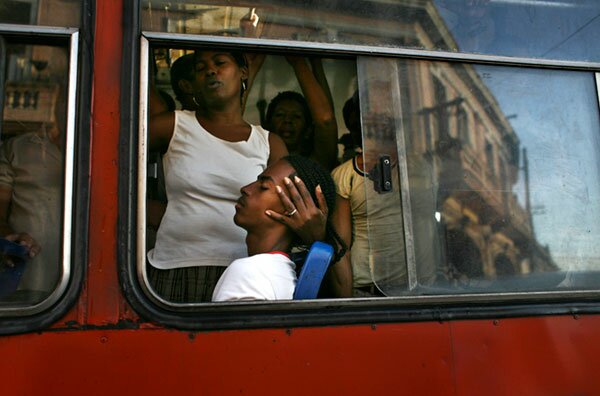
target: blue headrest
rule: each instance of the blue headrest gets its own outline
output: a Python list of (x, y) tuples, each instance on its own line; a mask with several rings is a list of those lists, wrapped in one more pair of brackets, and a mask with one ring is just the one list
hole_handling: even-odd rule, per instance
[(333, 247), (328, 244), (321, 242), (314, 242), (309, 251), (298, 278), (294, 294), (293, 299), (312, 299), (316, 298), (321, 284), (328, 267), (333, 257), (334, 253)]

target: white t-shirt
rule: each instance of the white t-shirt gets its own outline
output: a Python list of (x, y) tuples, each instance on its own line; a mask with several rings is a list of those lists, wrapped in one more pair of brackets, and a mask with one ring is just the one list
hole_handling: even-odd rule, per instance
[(266, 168), (270, 151), (267, 131), (253, 125), (248, 141), (230, 142), (217, 138), (200, 125), (193, 111), (176, 111), (174, 131), (168, 150), (163, 158), (166, 191), (168, 200), (167, 208), (157, 233), (155, 248), (148, 253), (148, 260), (155, 268), (170, 269), (197, 266), (227, 266), (235, 259), (247, 256), (245, 241), (246, 231), (234, 224), (235, 204), (240, 195), (240, 188), (256, 180), (257, 176)]
[(214, 290), (212, 302), (231, 301), (276, 300), (292, 300), (297, 279), (295, 269), (295, 264), (285, 255), (281, 253), (264, 253), (233, 261), (221, 276)]

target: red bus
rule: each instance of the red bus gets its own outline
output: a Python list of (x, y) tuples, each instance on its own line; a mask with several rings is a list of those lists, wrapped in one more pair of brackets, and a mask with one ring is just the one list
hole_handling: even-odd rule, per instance
[[(82, 0), (4, 0), (0, 5), (0, 141), (0, 226), (5, 239), (32, 240), (42, 249), (21, 267), (4, 249), (0, 266), (0, 345), (2, 389), (5, 395), (141, 393), (150, 394), (353, 394), (368, 393), (435, 395), (593, 395), (600, 391), (600, 315), (600, 45), (600, 5), (594, 0), (366, 0), (362, 1)], [(147, 254), (157, 239), (149, 214), (148, 199), (162, 199), (161, 152), (153, 152), (148, 143), (149, 92), (155, 89), (175, 108), (182, 108), (171, 82), (172, 63), (199, 48), (244, 52), (264, 60), (245, 99), (244, 119), (253, 124), (264, 124), (266, 104), (280, 91), (303, 91), (288, 59), (292, 57), (318, 61), (327, 80), (339, 141), (336, 165), (361, 157), (361, 203), (350, 200), (353, 212), (363, 210), (362, 234), (352, 236), (353, 297), (304, 300), (216, 302), (176, 301), (156, 291), (149, 280)], [(347, 145), (343, 105), (350, 100), (360, 108), (361, 144)]]

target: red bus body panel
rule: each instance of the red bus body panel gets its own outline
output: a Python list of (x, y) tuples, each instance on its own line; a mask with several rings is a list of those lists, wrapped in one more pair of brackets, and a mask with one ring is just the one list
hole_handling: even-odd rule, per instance
[(210, 394), (220, 395), (241, 394), (311, 394), (502, 395), (599, 395), (600, 388), (600, 316), (593, 315), (385, 324), (203, 332), (191, 333), (142, 323), (137, 329), (121, 329), (119, 322), (138, 323), (139, 319), (122, 296), (117, 276), (118, 154), (120, 114), (123, 3), (116, 1), (96, 1), (92, 122), (91, 189), (88, 269), (86, 281), (79, 301), (71, 311), (52, 328), (39, 333), (0, 337), (0, 395), (72, 395), (159, 394), (163, 395)]
[(561, 316), (517, 319), (416, 323), (307, 328), (224, 331), (193, 333), (157, 328), (136, 329), (64, 330), (0, 338), (0, 376), (4, 395), (194, 394), (289, 394), (294, 395), (317, 394), (494, 395), (597, 395), (600, 388), (600, 335), (596, 330), (600, 325), (598, 316)]

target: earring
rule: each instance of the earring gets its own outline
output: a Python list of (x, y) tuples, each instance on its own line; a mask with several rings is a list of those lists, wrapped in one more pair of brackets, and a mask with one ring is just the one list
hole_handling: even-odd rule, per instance
[(242, 87), (242, 91), (246, 91), (247, 87), (246, 82), (246, 80), (241, 80)]
[(196, 99), (194, 95), (192, 95), (192, 98), (195, 105), (196, 105), (199, 109), (200, 105)]

